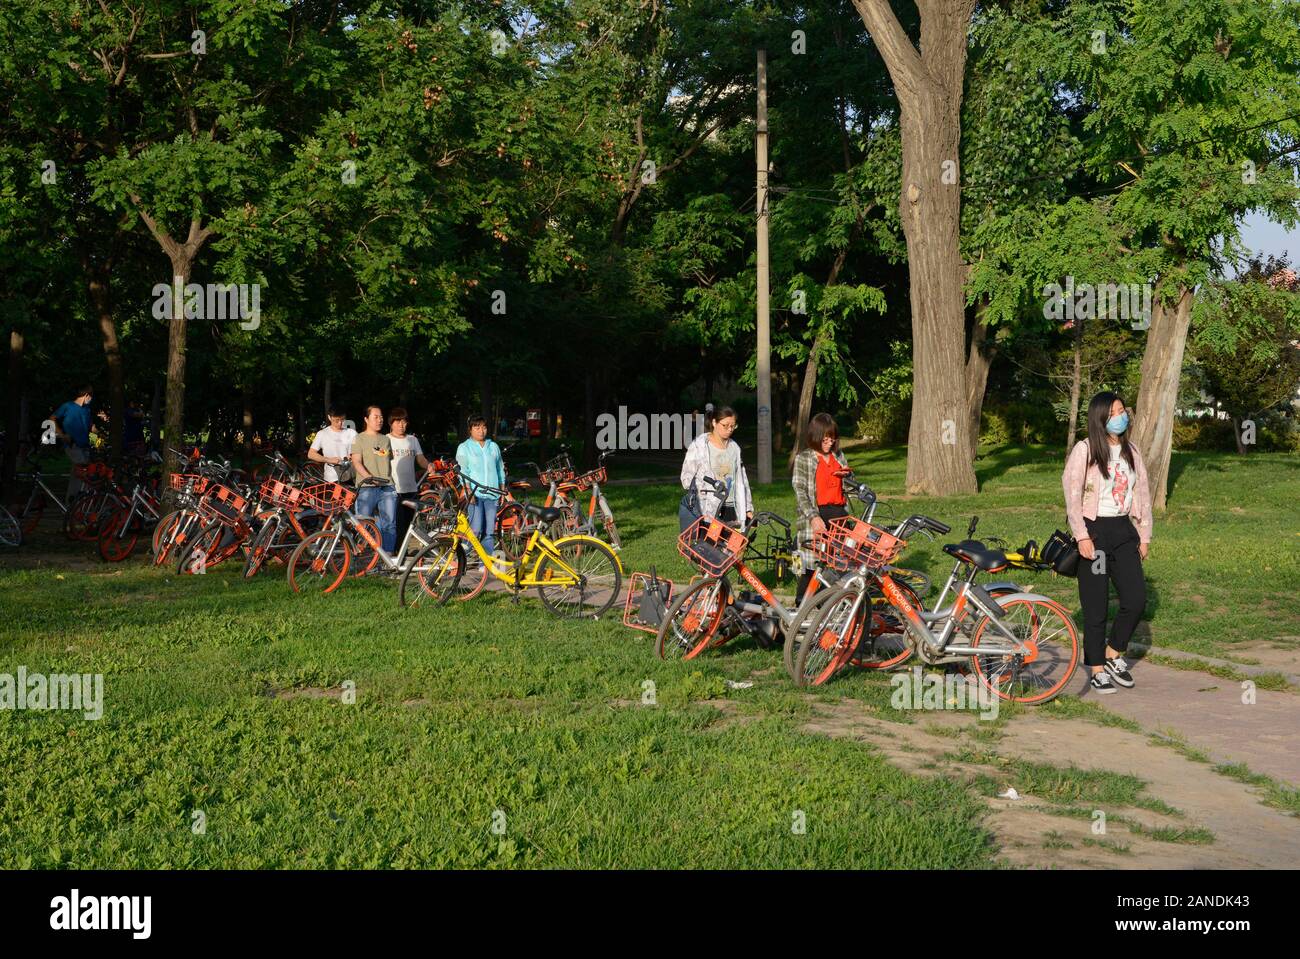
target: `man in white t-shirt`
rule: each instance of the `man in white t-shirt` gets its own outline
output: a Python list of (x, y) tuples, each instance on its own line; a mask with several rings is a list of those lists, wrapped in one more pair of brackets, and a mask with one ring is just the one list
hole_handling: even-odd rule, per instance
[(403, 407), (394, 407), (389, 414), (390, 431), (388, 435), (393, 455), (393, 476), (397, 494), (397, 517), (396, 530), (397, 542), (400, 546), (414, 517), (414, 510), (403, 505), (403, 499), (415, 499), (418, 492), (419, 475), (429, 469), (429, 462), (424, 454), (418, 439), (406, 432), (408, 424), (408, 413)]
[(330, 482), (339, 482), (339, 474), (335, 467), (340, 464), (346, 465), (350, 463), (350, 455), (353, 443), (357, 435), (356, 429), (343, 426), (344, 416), (342, 409), (331, 405), (327, 413), (329, 425), (317, 432), (308, 452), (308, 457), (311, 461), (324, 464), (324, 479)]

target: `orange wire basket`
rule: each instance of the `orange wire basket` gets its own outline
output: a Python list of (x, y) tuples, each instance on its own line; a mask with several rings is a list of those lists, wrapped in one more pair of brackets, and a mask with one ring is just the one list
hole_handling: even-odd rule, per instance
[(306, 504), (320, 512), (332, 515), (350, 508), (356, 498), (356, 492), (340, 484), (327, 482), (306, 487), (303, 491)]
[(715, 518), (705, 516), (696, 521), (678, 537), (678, 551), (707, 575), (720, 576), (738, 562), (744, 553), (749, 540), (740, 531)]
[(172, 473), (168, 475), (168, 484), (171, 489), (183, 492), (187, 491), (199, 495), (204, 493), (208, 485), (208, 479), (200, 474)]
[(860, 568), (877, 569), (890, 563), (907, 543), (883, 529), (852, 517), (842, 517), (831, 520), (824, 531), (814, 536), (813, 549), (816, 559), (828, 568), (843, 572)]
[(197, 511), (205, 519), (238, 529), (248, 527), (243, 514), (248, 504), (247, 500), (232, 489), (218, 484), (212, 484), (198, 502)]
[(259, 489), (259, 497), (263, 506), (271, 506), (292, 510), (304, 509), (304, 495), (303, 490), (278, 480), (268, 479), (263, 481)]
[(607, 482), (607, 470), (604, 466), (579, 476), (574, 480), (577, 491), (585, 491), (591, 488), (594, 484)]

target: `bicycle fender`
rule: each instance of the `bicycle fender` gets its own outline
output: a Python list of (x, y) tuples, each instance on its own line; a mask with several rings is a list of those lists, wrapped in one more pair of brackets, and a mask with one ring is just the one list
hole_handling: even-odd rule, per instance
[(607, 549), (614, 557), (621, 576), (627, 574), (619, 555), (610, 545), (597, 537), (581, 534), (573, 534), (552, 540), (552, 544), (557, 547), (563, 544), (577, 541), (594, 543)]
[(996, 590), (1000, 590), (1007, 591), (1011, 593), (1018, 593), (1022, 591), (1022, 587), (1015, 583), (1010, 581), (998, 581), (994, 582), (981, 584), (982, 588), (987, 592), (991, 593)]
[(1052, 603), (1056, 605), (1060, 605), (1058, 601), (1054, 600), (1050, 597), (1040, 594), (1029, 592), (1016, 592), (1009, 594), (1000, 596), (992, 597), (993, 601), (1001, 606), (1003, 604), (1015, 600), (1022, 600), (1043, 601)]

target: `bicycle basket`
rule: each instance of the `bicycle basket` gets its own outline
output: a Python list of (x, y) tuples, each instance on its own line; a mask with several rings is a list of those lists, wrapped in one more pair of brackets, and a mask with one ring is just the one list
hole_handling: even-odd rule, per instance
[(749, 540), (740, 531), (715, 518), (706, 516), (696, 521), (679, 536), (678, 545), (679, 552), (708, 575), (718, 576), (729, 570), (743, 555)]
[(574, 481), (577, 491), (585, 491), (591, 488), (593, 484), (601, 483), (605, 483), (607, 479), (607, 471), (605, 467), (601, 467), (577, 477)]
[(636, 572), (630, 577), (623, 618), (624, 625), (637, 630), (656, 633), (664, 619), (673, 595), (674, 585), (670, 580), (651, 574)]
[(272, 479), (268, 479), (263, 481), (259, 489), (259, 496), (263, 505), (279, 507), (292, 510), (301, 509), (304, 505), (304, 494), (302, 490), (281, 481)]
[(247, 506), (247, 500), (229, 487), (213, 484), (201, 498), (197, 505), (197, 511), (205, 519), (238, 528), (246, 525), (243, 514)]
[(113, 469), (106, 464), (101, 462), (74, 465), (73, 474), (79, 479), (91, 483), (111, 480), (113, 476)]
[(306, 505), (322, 513), (331, 514), (343, 511), (351, 507), (356, 498), (356, 492), (340, 484), (328, 482), (307, 487), (303, 491)]
[(906, 544), (906, 540), (901, 540), (881, 528), (851, 517), (844, 517), (830, 520), (825, 531), (814, 536), (814, 551), (821, 562), (829, 568), (840, 571), (847, 571), (861, 567), (876, 569), (891, 562)]
[(573, 479), (575, 472), (570, 454), (563, 453), (546, 462), (539, 473), (539, 480), (544, 484), (556, 483)]
[(168, 478), (170, 489), (180, 492), (190, 492), (196, 495), (201, 495), (205, 492), (209, 482), (207, 478), (199, 474), (181, 473), (171, 473)]

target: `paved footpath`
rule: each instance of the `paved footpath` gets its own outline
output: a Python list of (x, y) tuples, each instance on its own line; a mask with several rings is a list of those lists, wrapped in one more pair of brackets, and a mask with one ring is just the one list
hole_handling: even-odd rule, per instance
[(1254, 704), (1244, 704), (1241, 682), (1197, 671), (1181, 670), (1142, 661), (1130, 661), (1136, 686), (1103, 696), (1094, 694), (1087, 688), (1087, 670), (1081, 666), (1080, 696), (1139, 724), (1146, 732), (1169, 733), (1208, 754), (1216, 763), (1245, 763), (1252, 772), (1265, 774), (1293, 787), (1300, 787), (1300, 694), (1256, 689)]

